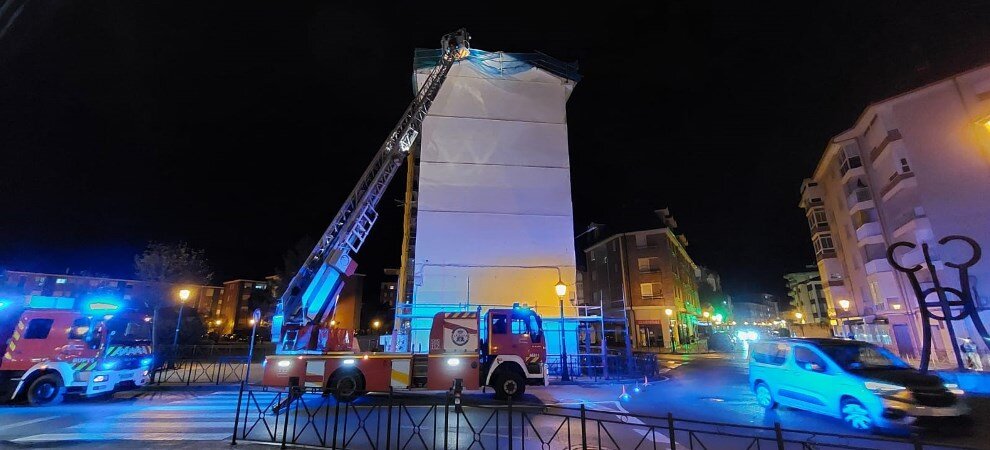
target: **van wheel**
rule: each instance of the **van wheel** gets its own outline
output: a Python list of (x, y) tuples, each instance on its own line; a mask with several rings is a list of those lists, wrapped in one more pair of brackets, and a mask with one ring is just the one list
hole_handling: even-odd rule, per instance
[(754, 392), (757, 398), (757, 403), (762, 407), (766, 409), (771, 409), (776, 408), (777, 404), (773, 397), (772, 392), (767, 384), (760, 381), (755, 387)]
[(60, 377), (54, 374), (47, 374), (35, 379), (30, 385), (27, 392), (27, 399), (29, 404), (35, 406), (46, 406), (57, 405), (63, 401), (65, 388)]
[(853, 399), (847, 399), (842, 401), (841, 406), (841, 414), (845, 423), (855, 429), (866, 431), (872, 430), (873, 424), (869, 411), (858, 401)]
[(353, 374), (335, 375), (328, 384), (331, 395), (339, 402), (350, 402), (363, 395), (363, 379), (357, 374)]
[(510, 397), (514, 400), (520, 399), (525, 391), (525, 384), (523, 378), (516, 373), (510, 371), (501, 373), (497, 376), (493, 385), (495, 392), (495, 398), (504, 400)]

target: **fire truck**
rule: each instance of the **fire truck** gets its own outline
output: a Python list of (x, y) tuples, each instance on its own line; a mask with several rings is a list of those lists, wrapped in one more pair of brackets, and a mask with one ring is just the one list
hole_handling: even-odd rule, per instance
[(294, 379), (298, 386), (325, 391), (341, 401), (350, 401), (368, 391), (385, 391), (389, 388), (439, 390), (451, 388), (458, 379), (463, 389), (477, 389), (483, 386), (493, 386), (496, 398), (520, 398), (527, 385), (546, 385), (546, 350), (543, 338), (541, 317), (528, 308), (516, 306), (512, 308), (491, 308), (486, 313), (472, 312), (438, 313), (434, 315), (429, 337), (429, 353), (395, 353), (359, 352), (343, 350), (353, 338), (347, 330), (330, 329), (326, 334), (330, 351), (320, 354), (270, 356), (266, 359), (263, 385), (287, 387)]
[(52, 405), (60, 403), (65, 395), (95, 396), (112, 393), (116, 390), (145, 385), (149, 380), (149, 371), (152, 363), (151, 332), (151, 317), (136, 310), (130, 310), (111, 300), (82, 300), (65, 297), (51, 297), (31, 296), (27, 302), (20, 301), (0, 300), (0, 344), (4, 345), (3, 355), (0, 361), (0, 401), (25, 401), (31, 405)]
[(528, 308), (518, 307), (468, 312), (441, 312), (434, 316), (429, 339), (429, 353), (361, 353), (349, 330), (335, 329), (332, 319), (337, 298), (347, 278), (353, 274), (357, 264), (351, 257), (358, 252), (378, 217), (375, 209), (385, 190), (406, 159), (422, 128), (422, 123), (454, 63), (470, 55), (469, 34), (462, 29), (441, 37), (439, 58), (400, 120), (376, 154), (371, 163), (281, 297), (272, 324), (272, 334), (278, 353), (266, 359), (263, 383), (268, 386), (288, 386), (294, 381), (300, 386), (320, 388), (342, 400), (351, 400), (366, 391), (399, 387), (450, 388), (456, 379), (469, 389), (492, 385), (497, 397), (521, 396), (527, 385), (543, 385), (546, 381), (546, 353), (541, 318)]

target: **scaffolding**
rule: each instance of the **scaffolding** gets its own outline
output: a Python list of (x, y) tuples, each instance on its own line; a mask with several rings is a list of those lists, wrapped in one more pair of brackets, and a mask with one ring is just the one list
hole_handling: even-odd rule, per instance
[[(572, 305), (565, 301), (562, 309), (560, 305), (519, 305), (534, 310), (543, 320), (545, 335), (573, 330), (576, 334), (574, 341), (578, 352), (569, 352), (567, 364), (573, 373), (608, 377), (608, 356), (605, 335), (605, 324), (610, 320), (605, 318), (603, 304), (595, 305)], [(439, 312), (475, 312), (482, 316), (491, 309), (512, 307), (507, 305), (464, 302), (452, 303), (423, 303), (404, 302), (396, 304), (395, 325), (392, 336), (386, 336), (386, 347), (393, 351), (424, 352), (423, 343), (413, 343), (413, 337), (419, 333), (429, 333), (434, 315)], [(552, 373), (558, 372), (562, 369), (564, 362), (558, 345), (555, 353), (548, 348), (548, 363)]]

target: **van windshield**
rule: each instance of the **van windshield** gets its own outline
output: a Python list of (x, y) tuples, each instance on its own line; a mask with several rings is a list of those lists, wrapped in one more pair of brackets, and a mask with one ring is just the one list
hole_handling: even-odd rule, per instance
[(848, 344), (835, 344), (823, 345), (819, 348), (824, 352), (838, 365), (844, 370), (851, 371), (903, 369), (909, 369), (909, 365), (887, 350), (883, 348), (867, 344), (856, 343)]

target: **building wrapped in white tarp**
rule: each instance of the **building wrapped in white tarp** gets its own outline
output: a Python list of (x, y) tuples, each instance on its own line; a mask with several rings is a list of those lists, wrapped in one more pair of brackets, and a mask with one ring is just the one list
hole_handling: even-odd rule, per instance
[[(437, 311), (486, 309), (493, 306), (527, 305), (543, 315), (549, 354), (559, 352), (560, 306), (554, 287), (560, 281), (568, 286), (564, 316), (577, 315), (569, 300), (574, 298), (575, 254), (566, 115), (566, 103), (579, 78), (574, 67), (540, 54), (509, 54), (473, 50), (470, 57), (455, 64), (423, 124), (418, 170), (414, 254), (411, 306), (397, 308), (400, 345), (406, 336), (410, 350), (426, 349), (430, 316)], [(420, 49), (416, 54), (415, 87), (420, 88), (435, 62), (437, 51)]]

